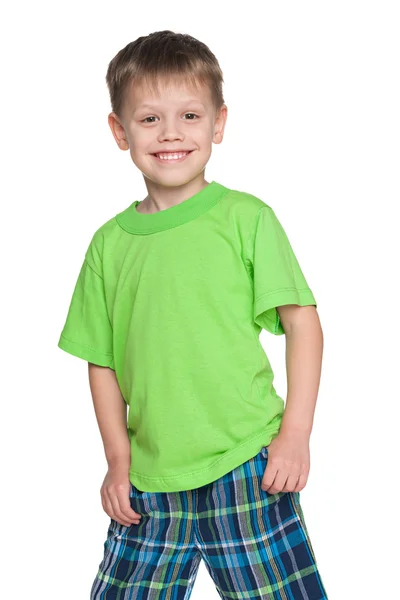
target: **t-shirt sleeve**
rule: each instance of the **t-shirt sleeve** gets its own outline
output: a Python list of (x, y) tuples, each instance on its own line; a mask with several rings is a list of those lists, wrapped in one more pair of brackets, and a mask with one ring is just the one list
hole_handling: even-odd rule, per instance
[(74, 290), (64, 326), (59, 339), (58, 347), (71, 354), (92, 363), (114, 369), (113, 346), (113, 333), (107, 307), (104, 283), (102, 274), (101, 253), (94, 235), (85, 256)]
[(273, 210), (269, 205), (261, 207), (257, 216), (255, 227), (250, 235), (247, 266), (249, 267), (253, 283), (254, 290), (253, 313), (254, 321), (261, 327), (275, 335), (281, 335), (285, 333), (276, 307), (290, 304), (294, 304), (302, 306), (311, 305), (317, 306), (315, 298), (306, 280), (286, 234)]

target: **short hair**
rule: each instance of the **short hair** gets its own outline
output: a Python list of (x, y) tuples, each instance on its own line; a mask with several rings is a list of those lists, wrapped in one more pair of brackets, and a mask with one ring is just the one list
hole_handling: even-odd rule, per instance
[(109, 63), (105, 80), (109, 90), (112, 111), (121, 117), (123, 108), (125, 93), (129, 85), (144, 83), (154, 90), (159, 91), (159, 83), (168, 83), (173, 80), (182, 79), (197, 88), (198, 84), (209, 86), (213, 103), (217, 111), (224, 102), (222, 89), (223, 83), (223, 74), (217, 59), (206, 44), (187, 34), (178, 33), (168, 30), (162, 30), (138, 38), (121, 49)]

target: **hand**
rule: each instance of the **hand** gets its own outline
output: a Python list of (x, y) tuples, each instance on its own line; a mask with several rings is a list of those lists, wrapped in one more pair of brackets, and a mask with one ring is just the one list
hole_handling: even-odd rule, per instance
[(300, 492), (305, 486), (309, 475), (310, 465), (309, 435), (295, 432), (285, 433), (281, 431), (272, 441), (268, 447), (268, 455), (267, 466), (263, 476), (261, 488), (271, 494), (282, 492)]
[(102, 504), (104, 510), (110, 517), (124, 526), (129, 526), (133, 523), (138, 524), (141, 518), (140, 514), (133, 511), (130, 505), (129, 495), (130, 491), (130, 481), (125, 469), (109, 469), (105, 477), (100, 491)]

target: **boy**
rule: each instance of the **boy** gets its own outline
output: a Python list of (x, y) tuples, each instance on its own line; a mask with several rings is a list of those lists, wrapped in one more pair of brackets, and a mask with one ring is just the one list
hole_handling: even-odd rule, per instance
[[(91, 600), (165, 599), (180, 600), (190, 596), (202, 557), (221, 598), (327, 599), (299, 503), (299, 491), (304, 488), (309, 473), (309, 439), (319, 382), (323, 342), (315, 298), (305, 279), (285, 233), (272, 208), (256, 197), (203, 178), (213, 143), (221, 144), (228, 112), (222, 93), (223, 74), (213, 53), (197, 39), (166, 30), (142, 37), (123, 48), (109, 64), (107, 78), (113, 112), (109, 116), (109, 125), (120, 150), (127, 150), (143, 175), (148, 194), (106, 222), (94, 234), (85, 255), (58, 347), (89, 362), (90, 389), (109, 467), (101, 489), (102, 506), (111, 519), (101, 562), (91, 590)], [(258, 338), (262, 327), (276, 335), (287, 335), (288, 396), (286, 406), (273, 387), (273, 372)]]

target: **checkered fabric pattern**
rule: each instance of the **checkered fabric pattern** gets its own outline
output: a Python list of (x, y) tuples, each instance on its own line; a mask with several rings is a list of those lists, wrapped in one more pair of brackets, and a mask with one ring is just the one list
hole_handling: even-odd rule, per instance
[(123, 526), (111, 518), (104, 547), (104, 554), (91, 589), (90, 600), (187, 600), (191, 594), (202, 558), (221, 598), (225, 600), (326, 600), (327, 596), (319, 573), (300, 502), (300, 494), (295, 492), (271, 494), (261, 489), (261, 483), (268, 459), (268, 446), (263, 446), (257, 455), (213, 482), (193, 490), (173, 492), (141, 492), (131, 483), (130, 500), (132, 508), (142, 515), (139, 525)]

